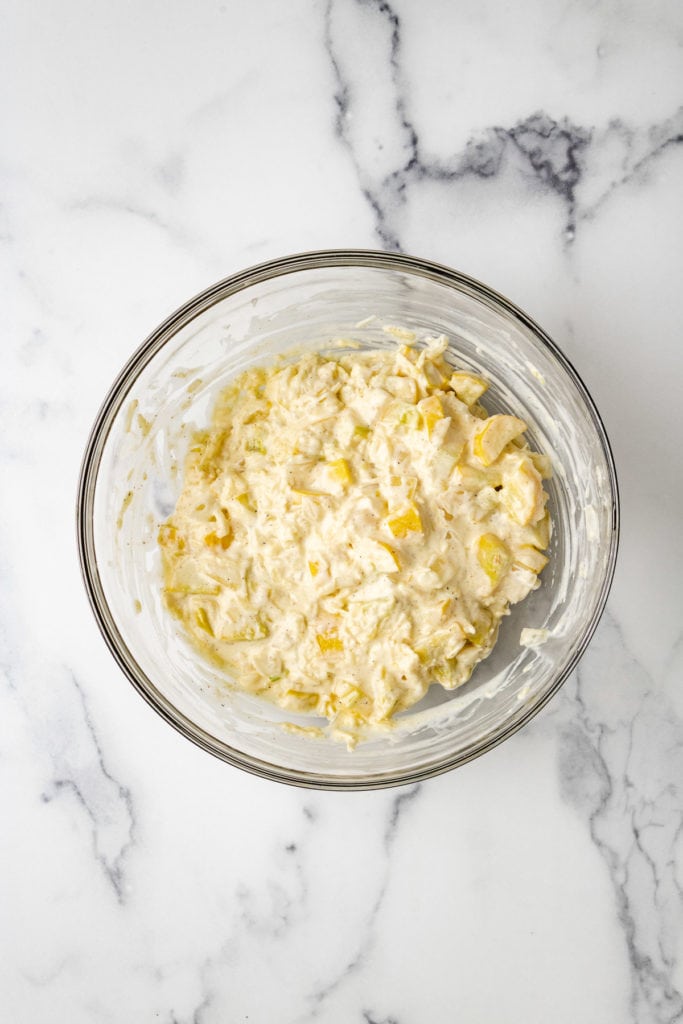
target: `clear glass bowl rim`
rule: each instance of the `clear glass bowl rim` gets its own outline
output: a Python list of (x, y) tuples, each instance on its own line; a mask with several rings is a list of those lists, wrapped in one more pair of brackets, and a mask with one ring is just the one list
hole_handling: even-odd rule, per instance
[[(129, 359), (110, 388), (98, 412), (86, 444), (77, 489), (76, 520), (79, 561), (86, 592), (98, 626), (109, 649), (125, 676), (151, 707), (178, 732), (209, 753), (238, 768), (267, 779), (311, 789), (338, 791), (378, 789), (418, 782), (443, 773), (468, 762), (491, 749), (528, 723), (555, 694), (577, 665), (593, 635), (604, 610), (614, 576), (620, 533), (620, 501), (615, 463), (605, 428), (591, 395), (572, 364), (540, 326), (510, 300), (483, 283), (444, 265), (400, 253), (363, 249), (331, 249), (298, 253), (254, 265), (215, 283), (179, 307), (146, 338)], [(232, 748), (197, 726), (160, 693), (124, 642), (108, 606), (97, 565), (94, 537), (94, 499), (100, 462), (114, 420), (140, 373), (160, 350), (183, 326), (218, 302), (246, 288), (304, 270), (352, 267), (398, 271), (429, 279), (464, 292), (523, 324), (554, 357), (580, 394), (591, 417), (607, 464), (612, 507), (612, 528), (606, 569), (593, 616), (576, 642), (572, 658), (545, 693), (518, 719), (468, 749), (423, 768), (365, 779), (346, 779), (320, 773), (298, 772), (257, 759)]]

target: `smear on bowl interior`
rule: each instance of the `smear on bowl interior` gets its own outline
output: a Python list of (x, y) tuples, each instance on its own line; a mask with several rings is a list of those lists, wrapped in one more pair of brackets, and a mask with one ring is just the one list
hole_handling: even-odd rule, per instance
[(329, 719), (334, 734), (353, 738), (367, 727), (385, 723), (420, 700), (434, 681), (449, 690), (462, 685), (494, 646), (501, 618), (539, 584), (551, 532), (543, 480), (550, 476), (549, 458), (530, 450), (524, 440), (525, 422), (514, 415), (489, 415), (479, 401), (488, 386), (478, 375), (455, 371), (443, 358), (448, 339), (438, 338), (421, 349), (405, 344), (392, 351), (354, 352), (334, 357), (311, 354), (291, 364), (248, 370), (219, 395), (210, 427), (194, 438), (177, 507), (160, 531), (165, 601), (194, 645), (230, 674), (238, 686), (293, 712), (308, 712)]

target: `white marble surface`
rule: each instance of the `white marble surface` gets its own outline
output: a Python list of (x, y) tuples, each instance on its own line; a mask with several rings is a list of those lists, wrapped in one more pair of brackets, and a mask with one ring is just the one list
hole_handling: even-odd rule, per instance
[[(154, 1022), (162, 1024), (423, 1024), (626, 1024), (670, 1024), (683, 1019), (683, 796), (681, 368), (683, 12), (677, 2), (415, 0), (95, 3), (6, 3), (0, 67), (3, 88), (1, 252), (3, 371), (0, 377), (0, 673), (0, 988), (3, 1019), (16, 1024)], [(344, 245), (396, 248), (446, 262), (492, 284), (535, 315), (573, 360), (595, 397), (613, 442), (623, 496), (622, 549), (608, 612), (576, 676), (527, 729), (476, 763), (416, 788), (371, 794), (309, 794), (242, 775), (191, 746), (144, 705), (110, 659), (87, 607), (77, 567), (73, 518), (77, 469), (88, 430), (109, 382), (135, 346), (167, 313), (202, 287), (246, 265), (287, 252)]]

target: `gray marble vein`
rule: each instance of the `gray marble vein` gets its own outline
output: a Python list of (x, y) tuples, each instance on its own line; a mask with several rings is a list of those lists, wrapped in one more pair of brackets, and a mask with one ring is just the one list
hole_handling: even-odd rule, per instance
[[(310, 860), (310, 850), (320, 827), (316, 811), (308, 803), (302, 806), (303, 827), (298, 831), (297, 839), (287, 841), (273, 854), (271, 875), (257, 888), (238, 884), (235, 894), (235, 911), (226, 927), (224, 941), (197, 966), (197, 976), (202, 997), (188, 1014), (179, 1016), (177, 1010), (169, 1010), (169, 1023), (175, 1020), (180, 1024), (204, 1024), (217, 1019), (216, 1008), (221, 1005), (235, 964), (245, 955), (245, 949), (254, 945), (261, 950), (275, 950), (306, 922), (310, 914), (310, 875), (316, 871)], [(356, 941), (357, 948), (338, 972), (313, 992), (306, 995), (307, 1010), (290, 1018), (293, 1024), (329, 1018), (333, 998), (344, 983), (367, 966), (368, 957), (377, 938), (377, 924), (390, 882), (393, 849), (403, 829), (408, 809), (419, 797), (422, 785), (416, 785), (392, 794), (381, 828), (383, 863), (372, 904), (363, 914), (363, 934)]]
[[(401, 65), (402, 29), (400, 17), (386, 0), (354, 0), (354, 5), (329, 0), (325, 12), (325, 45), (334, 79), (335, 132), (351, 158), (363, 194), (373, 213), (377, 238), (384, 248), (401, 252), (401, 212), (412, 188), (425, 181), (455, 184), (471, 177), (490, 179), (509, 173), (518, 174), (531, 186), (555, 196), (564, 207), (564, 244), (573, 243), (579, 222), (592, 219), (614, 191), (635, 178), (668, 149), (683, 142), (683, 108), (662, 122), (638, 128), (614, 118), (604, 129), (578, 124), (568, 117), (553, 118), (547, 111), (537, 110), (508, 126), (497, 124), (478, 130), (462, 149), (443, 159), (431, 159), (423, 151), (418, 132), (409, 112), (409, 93)], [(624, 152), (621, 169), (599, 176), (598, 195), (583, 207), (579, 199), (586, 179), (590, 182), (601, 163), (601, 148), (612, 144), (616, 135)], [(361, 65), (377, 61), (378, 36), (389, 58), (379, 64), (370, 84), (360, 72)], [(381, 93), (387, 117), (380, 122), (363, 113), (375, 107), (367, 89)], [(355, 30), (349, 33), (350, 19)]]
[(609, 872), (631, 972), (631, 1014), (634, 1024), (668, 1024), (683, 1019), (683, 994), (677, 982), (678, 944), (683, 928), (683, 893), (677, 872), (683, 819), (683, 726), (664, 689), (658, 689), (631, 653), (615, 619), (610, 616), (601, 628), (576, 675), (568, 696), (575, 713), (563, 730), (559, 752), (562, 793), (587, 818), (591, 836)]
[(62, 680), (52, 679), (59, 698), (57, 717), (50, 724), (50, 756), (53, 777), (41, 796), (45, 804), (70, 796), (90, 824), (92, 849), (98, 864), (111, 886), (119, 903), (124, 904), (127, 898), (126, 859), (135, 841), (136, 823), (133, 800), (130, 789), (115, 778), (108, 765), (81, 685), (72, 672), (62, 674)]
[[(109, 212), (113, 214), (120, 213), (139, 219), (165, 234), (173, 242), (181, 246), (187, 246), (190, 241), (190, 236), (185, 230), (171, 223), (156, 210), (145, 206), (137, 202), (103, 196), (92, 195), (73, 201), (70, 205), (72, 210), (87, 213)], [(165, 184), (167, 179), (162, 172), (161, 179)]]
[(331, 64), (334, 80), (335, 132), (349, 153), (357, 174), (362, 192), (374, 214), (377, 237), (384, 248), (393, 251), (402, 251), (392, 220), (392, 210), (399, 202), (406, 183), (405, 176), (419, 164), (417, 135), (407, 116), (400, 81), (400, 21), (390, 5), (382, 0), (376, 3), (362, 3), (358, 6), (378, 23), (387, 58), (386, 62), (377, 62), (377, 54), (372, 55), (377, 74), (373, 78), (373, 88), (384, 95), (390, 118), (381, 128), (374, 120), (362, 117), (366, 97), (359, 95), (353, 78), (353, 59), (363, 59), (362, 50), (355, 53), (358, 36), (341, 33), (347, 45), (351, 42), (352, 54), (339, 52), (338, 20), (341, 13), (348, 16), (348, 6), (328, 0), (325, 15), (325, 47)]
[(668, 118), (660, 122), (636, 129), (619, 118), (612, 119), (606, 127), (595, 140), (596, 153), (592, 156), (597, 165), (601, 160), (603, 151), (608, 151), (610, 164), (605, 179), (603, 175), (595, 174), (600, 190), (599, 195), (590, 197), (590, 183), (585, 187), (588, 194), (583, 200), (580, 216), (581, 220), (592, 220), (616, 190), (634, 180), (644, 179), (652, 164), (668, 151), (683, 143), (683, 105)]
[(169, 1024), (203, 1024), (214, 1019), (213, 1009), (222, 1002), (221, 996), (233, 964), (239, 961), (245, 947), (254, 944), (260, 951), (273, 943), (278, 944), (285, 940), (289, 932), (298, 925), (306, 914), (309, 891), (306, 858), (317, 817), (315, 809), (307, 803), (300, 809), (304, 823), (296, 841), (290, 840), (280, 845), (274, 852), (272, 874), (259, 889), (240, 883), (236, 884), (232, 914), (226, 924), (224, 935), (217, 948), (202, 959), (197, 968), (201, 998), (186, 1017), (177, 1019), (175, 1010), (170, 1009)]
[(114, 777), (109, 766), (82, 687), (71, 670), (58, 668), (49, 673), (49, 700), (37, 691), (33, 682), (33, 672), (23, 654), (11, 648), (7, 634), (0, 636), (2, 655), (0, 666), (14, 698), (31, 724), (36, 750), (48, 763), (49, 781), (40, 796), (43, 805), (68, 798), (87, 822), (94, 858), (111, 887), (119, 904), (123, 905), (127, 899), (126, 862), (128, 854), (135, 841), (136, 823), (133, 799), (129, 788)]
[(310, 998), (311, 1010), (300, 1022), (318, 1019), (320, 1015), (325, 1013), (325, 1007), (328, 1001), (349, 978), (366, 966), (368, 956), (376, 940), (377, 922), (386, 898), (391, 879), (392, 853), (406, 814), (406, 809), (416, 802), (422, 790), (422, 784), (416, 784), (397, 793), (391, 801), (383, 836), (383, 844), (385, 856), (385, 865), (376, 896), (365, 919), (363, 934), (356, 950), (336, 976), (314, 992)]

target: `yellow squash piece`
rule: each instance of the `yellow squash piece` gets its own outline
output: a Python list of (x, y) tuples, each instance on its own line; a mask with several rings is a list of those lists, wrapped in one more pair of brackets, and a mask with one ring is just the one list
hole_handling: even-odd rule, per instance
[(541, 477), (529, 458), (521, 458), (514, 472), (504, 474), (502, 496), (503, 502), (511, 518), (521, 526), (532, 524), (541, 519), (544, 513), (544, 507), (547, 496), (543, 489)]
[(534, 546), (544, 551), (549, 545), (551, 533), (551, 522), (549, 513), (547, 510), (541, 520), (528, 529), (528, 535), (531, 542)]
[(432, 665), (431, 671), (437, 681), (444, 689), (449, 690), (456, 688), (461, 679), (462, 674), (460, 670), (457, 657)]
[(489, 532), (480, 536), (477, 548), (477, 557), (480, 565), (495, 587), (506, 573), (511, 563), (511, 554), (506, 544), (496, 535)]
[(502, 483), (502, 476), (499, 470), (493, 467), (485, 470), (462, 463), (456, 467), (456, 484), (461, 488), (467, 491), (480, 491), (486, 486), (497, 487)]
[(515, 560), (517, 564), (535, 573), (540, 573), (547, 564), (549, 560), (543, 553), (536, 548), (530, 545), (523, 545), (517, 550)]
[(460, 400), (469, 406), (474, 404), (488, 388), (488, 382), (476, 375), (464, 372), (456, 372), (452, 374), (449, 382), (452, 389)]
[(250, 497), (248, 493), (244, 492), (236, 496), (236, 500), (246, 509), (251, 512), (256, 512), (256, 508)]
[(303, 691), (289, 690), (284, 694), (285, 698), (289, 698), (294, 704), (295, 708), (301, 710), (312, 710), (318, 705), (318, 695)]
[(432, 465), (435, 477), (442, 486), (445, 486), (449, 480), (452, 473), (455, 468), (457, 462), (457, 458), (441, 447), (435, 453)]
[(526, 423), (519, 418), (509, 415), (494, 415), (485, 420), (482, 428), (475, 436), (473, 444), (473, 452), (485, 466), (490, 466), (501, 454), (508, 444), (527, 429)]
[(360, 700), (366, 699), (366, 695), (358, 688), (352, 685), (347, 685), (343, 692), (341, 692), (335, 697), (340, 707), (349, 708)]
[(410, 532), (422, 533), (423, 529), (420, 515), (415, 505), (411, 503), (407, 508), (400, 512), (391, 515), (387, 520), (387, 525), (394, 536), (398, 538), (404, 538)]
[(389, 559), (384, 559), (383, 563), (377, 562), (377, 568), (381, 571), (386, 571), (390, 572), (401, 569), (401, 563), (398, 554), (390, 545), (386, 544), (381, 541), (377, 541), (376, 544), (384, 553), (385, 551)]
[(339, 483), (345, 488), (349, 486), (353, 481), (353, 477), (351, 471), (348, 461), (344, 458), (339, 459), (328, 463), (327, 470), (331, 479)]
[(536, 469), (543, 480), (548, 480), (552, 478), (552, 465), (550, 457), (544, 454), (537, 452), (530, 451), (529, 456)]
[(330, 652), (340, 652), (344, 650), (344, 646), (343, 642), (333, 630), (326, 633), (320, 633), (315, 636), (320, 649), (323, 654)]
[(464, 647), (482, 647), (487, 643), (495, 626), (492, 614), (488, 609), (481, 607), (478, 612), (475, 620), (470, 624), (471, 630), (467, 628), (463, 628), (463, 633), (465, 640)]
[(228, 527), (228, 531), (220, 537), (214, 532), (205, 535), (204, 540), (205, 545), (212, 548), (218, 546), (223, 550), (227, 550), (231, 545), (233, 538), (232, 530)]
[[(420, 413), (416, 406), (409, 406), (400, 413), (399, 423), (412, 429), (419, 429), (422, 425), (422, 418)], [(400, 404), (405, 405), (405, 403)]]
[(205, 608), (199, 607), (195, 614), (195, 621), (199, 627), (213, 637), (214, 635), (214, 631), (212, 627)]
[(313, 577), (317, 576), (319, 571), (319, 564), (315, 561), (308, 561), (308, 566), (310, 574)]
[(418, 403), (417, 408), (421, 414), (428, 434), (431, 436), (434, 427), (438, 421), (444, 418), (444, 412), (442, 403), (436, 394), (424, 399)]

